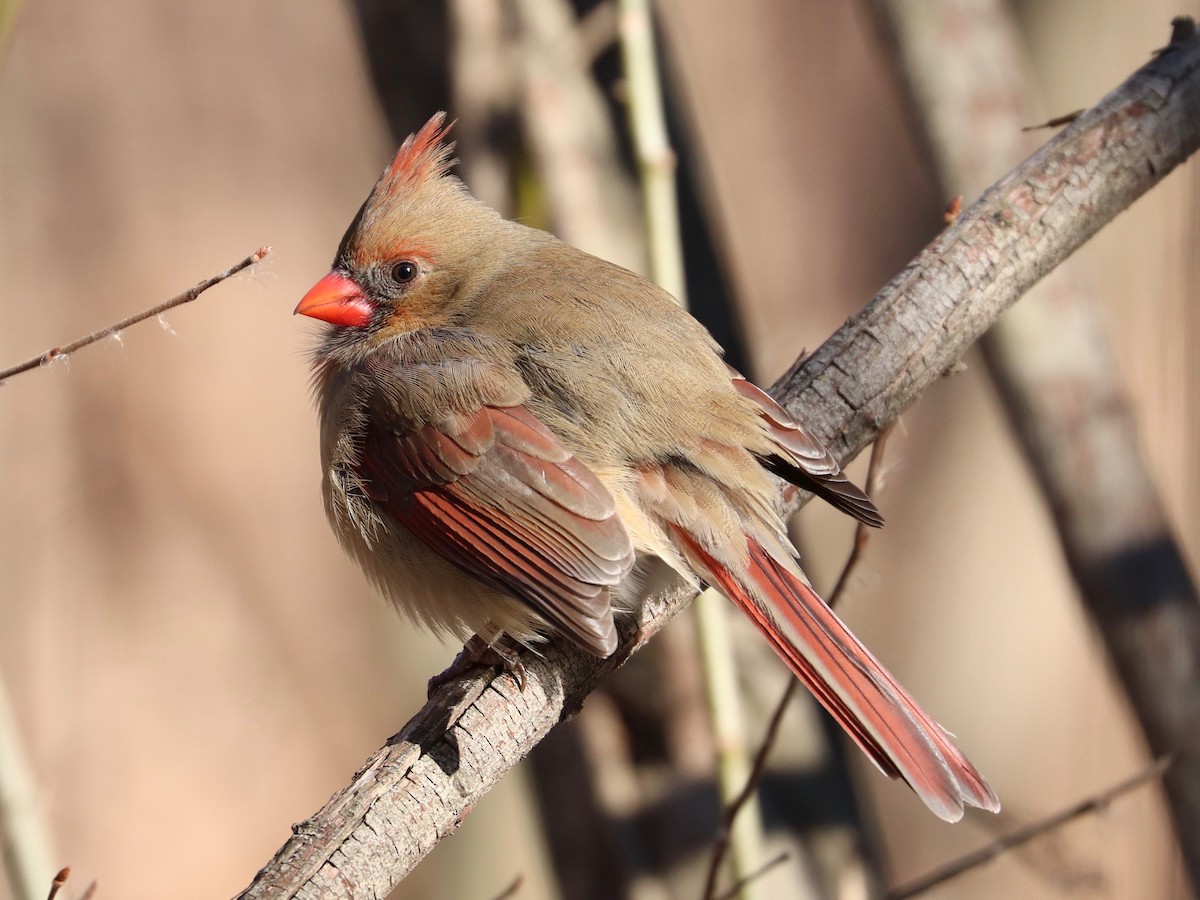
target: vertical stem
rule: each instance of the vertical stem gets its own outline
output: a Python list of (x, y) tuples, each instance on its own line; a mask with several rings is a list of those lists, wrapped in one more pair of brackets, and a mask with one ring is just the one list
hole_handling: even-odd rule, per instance
[(652, 279), (674, 297), (686, 308), (687, 302), (675, 183), (676, 157), (670, 146), (666, 128), (653, 26), (648, 0), (619, 0), (619, 25), (622, 53), (629, 94), (628, 109), (643, 198)]
[(20, 745), (19, 734), (4, 687), (0, 682), (0, 853), (14, 900), (41, 900), (46, 894), (57, 869), (52, 863), (53, 855), (46, 825), (42, 818), (37, 791)]
[[(694, 604), (699, 645), (717, 758), (718, 792), (723, 810), (734, 803), (750, 778), (751, 769), (729, 628), (727, 600), (718, 592), (710, 588), (703, 591)], [(761, 897), (760, 880), (750, 878), (762, 857), (763, 838), (761, 817), (756, 792), (747, 798), (740, 813), (730, 825), (729, 856), (734, 883), (743, 882), (738, 895), (745, 900)]]
[(0, 59), (7, 48), (21, 4), (21, 0), (0, 0)]
[[(629, 95), (628, 108), (644, 203), (651, 278), (686, 307), (687, 302), (677, 200), (675, 190), (676, 157), (670, 146), (666, 126), (652, 20), (648, 0), (619, 0), (620, 39)], [(725, 599), (711, 588), (698, 597), (694, 605), (708, 703), (717, 755), (718, 791), (723, 808), (734, 802), (751, 774)], [(751, 798), (734, 823), (730, 840), (730, 859), (735, 884), (752, 874), (762, 856), (762, 824), (756, 798)], [(748, 879), (738, 895), (751, 900), (761, 895), (758, 879)]]

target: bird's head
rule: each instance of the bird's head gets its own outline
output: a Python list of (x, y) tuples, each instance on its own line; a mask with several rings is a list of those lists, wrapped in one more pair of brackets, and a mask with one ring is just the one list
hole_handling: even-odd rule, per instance
[(445, 140), (449, 127), (440, 111), (404, 142), (348, 228), (337, 251), (332, 270), (304, 296), (294, 311), (332, 324), (327, 342), (361, 351), (372, 348), (393, 337), (413, 330), (452, 323), (469, 299), (466, 289), (477, 280), (503, 219), (470, 195), (461, 181), (449, 173), (453, 143)]

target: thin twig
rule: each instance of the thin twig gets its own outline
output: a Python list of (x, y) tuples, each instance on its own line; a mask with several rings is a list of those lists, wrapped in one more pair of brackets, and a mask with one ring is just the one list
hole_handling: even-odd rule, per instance
[(52, 881), (47, 900), (54, 900), (68, 879), (70, 874), (70, 867), (63, 867), (55, 876)]
[(155, 306), (128, 317), (62, 346), (57, 346), (25, 362), (0, 371), (0, 384), (11, 377), (66, 357), (82, 348), (105, 338), (119, 334), (128, 327), (195, 300), (205, 291), (260, 261), (271, 252), (271, 247), (264, 246), (249, 256), (227, 269), (199, 283), (191, 289)]
[(525, 877), (523, 873), (519, 873), (509, 885), (500, 893), (493, 898), (493, 900), (510, 900), (508, 899), (515, 896), (523, 885)]
[[(21, 749), (15, 719), (9, 710), (6, 695), (0, 682), (0, 851), (14, 897), (31, 900), (42, 895), (47, 874), (51, 869), (54, 854), (48, 828), (39, 803), (35, 783)], [(110, 336), (117, 335), (128, 327), (195, 300), (208, 289), (257, 263), (270, 253), (270, 247), (263, 247), (238, 263), (168, 300), (62, 346), (55, 347), (23, 363), (0, 371), (0, 386), (9, 378), (67, 356), (82, 348)], [(54, 879), (50, 891), (52, 900), (69, 874), (69, 869), (62, 869)]]
[(1071, 123), (1087, 110), (1081, 108), (1068, 113), (1054, 117), (1042, 123), (1022, 127), (1021, 132), (1030, 132), (1039, 130), (1057, 128)]
[(713, 899), (716, 900), (733, 900), (749, 884), (764, 876), (771, 870), (787, 861), (791, 854), (787, 851), (782, 851), (745, 877), (734, 884), (729, 890)]
[[(755, 757), (748, 777), (740, 793), (726, 807), (714, 843), (703, 894), (704, 900), (716, 900), (717, 881), (725, 854), (729, 846), (733, 825), (739, 813), (754, 795), (764, 772), (769, 753), (776, 740), (784, 714), (800, 683), (797, 679), (791, 678), (772, 716), (762, 743)], [(747, 874), (737, 880), (736, 885), (742, 886), (751, 876)], [(724, 897), (737, 894), (737, 889), (731, 889)], [(761, 873), (767, 866), (755, 871)]]
[(1054, 830), (1075, 819), (1104, 809), (1120, 796), (1146, 783), (1162, 776), (1172, 764), (1174, 757), (1167, 755), (1159, 758), (1143, 770), (1104, 791), (1076, 803), (1054, 814), (1009, 833), (978, 850), (950, 862), (906, 884), (887, 892), (885, 900), (901, 900), (921, 894), (1032, 840)]
[[(733, 825), (742, 809), (754, 795), (765, 772), (768, 757), (777, 739), (784, 714), (800, 685), (800, 680), (791, 678), (773, 713), (763, 740), (755, 757), (749, 774), (741, 791), (726, 807), (715, 839), (703, 896), (707, 900), (717, 900), (716, 884), (723, 858), (728, 848)], [(840, 597), (852, 573), (859, 562), (873, 530), (860, 521), (855, 532), (853, 545), (827, 602), (832, 607)], [(872, 447), (865, 487), (866, 493), (870, 496), (876, 492), (882, 469), (882, 460), (887, 440), (894, 426), (890, 424), (879, 433)], [(751, 876), (747, 875), (737, 880), (737, 885), (744, 885)], [(760, 875), (775, 862), (757, 870)], [(737, 891), (731, 891), (721, 896), (730, 896)]]
[[(837, 579), (826, 600), (827, 604), (832, 608), (838, 603), (851, 575), (857, 567), (862, 554), (873, 532), (872, 528), (859, 520), (855, 531), (852, 549)], [(882, 463), (885, 447), (895, 425), (894, 421), (880, 431), (873, 444), (864, 489), (868, 496), (876, 495), (881, 477)]]

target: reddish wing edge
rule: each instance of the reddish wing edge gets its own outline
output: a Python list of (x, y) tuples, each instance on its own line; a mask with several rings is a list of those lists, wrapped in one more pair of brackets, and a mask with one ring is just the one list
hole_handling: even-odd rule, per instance
[(763, 461), (766, 467), (780, 477), (816, 494), (839, 510), (873, 527), (882, 527), (884, 519), (867, 495), (847, 479), (840, 466), (825, 446), (779, 403), (731, 367), (727, 366), (735, 391), (758, 405), (771, 437), (777, 448), (776, 454)]
[(749, 565), (748, 584), (741, 584), (682, 529), (675, 527), (677, 537), (705, 576), (743, 610), (793, 672), (886, 775), (904, 779), (934, 814), (951, 823), (962, 818), (965, 804), (998, 813), (1000, 805), (995, 793), (942, 729), (917, 704), (845, 626), (809, 585), (770, 555), (755, 541), (748, 537)]
[(407, 530), (448, 561), (472, 575), (523, 600), (558, 631), (595, 656), (606, 657), (616, 650), (617, 637), (609, 602), (609, 589), (619, 583), (633, 565), (633, 549), (607, 490), (589, 469), (569, 454), (553, 434), (523, 407), (485, 407), (459, 418), (450, 431), (428, 426), (403, 436), (369, 425), (358, 466), (368, 494)]

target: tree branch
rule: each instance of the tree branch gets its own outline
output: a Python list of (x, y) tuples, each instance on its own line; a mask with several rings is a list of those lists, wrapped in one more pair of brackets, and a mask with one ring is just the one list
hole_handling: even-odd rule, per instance
[[(982, 197), (855, 317), (781, 382), (776, 392), (843, 460), (856, 454), (953, 364), (1003, 310), (1062, 259), (1190, 155), (1200, 143), (1200, 39), (1193, 37), (1174, 43)], [(295, 832), (241, 896), (278, 898), (384, 896), (552, 726), (572, 713), (595, 685), (648, 639), (691, 598), (688, 591), (676, 584), (655, 593), (637, 616), (621, 623), (622, 651), (612, 659), (598, 662), (557, 641), (540, 657), (526, 658), (527, 687), (521, 693), (509, 676), (475, 673), (441, 687), (410, 723), (373, 756), (348, 785)]]
[[(986, 335), (982, 347), (1001, 399), (1056, 522), (1060, 542), (1086, 610), (1097, 625), (1154, 754), (1177, 753), (1179, 762), (1163, 778), (1178, 842), (1194, 889), (1200, 890), (1200, 599), (1139, 445), (1136, 420), (1093, 299), (1079, 287), (1068, 264)], [(1026, 70), (1017, 30), (1000, 0), (876, 0), (896, 38), (900, 70), (909, 86), (916, 125), (924, 132), (945, 190), (978, 189), (990, 171), (1017, 159), (1027, 139), (1020, 126), (1033, 118), (1028, 99), (1034, 92), (1020, 80)], [(1172, 47), (1193, 34), (1191, 20), (1175, 20)], [(948, 50), (939, 38), (953, 29), (958, 38)]]

